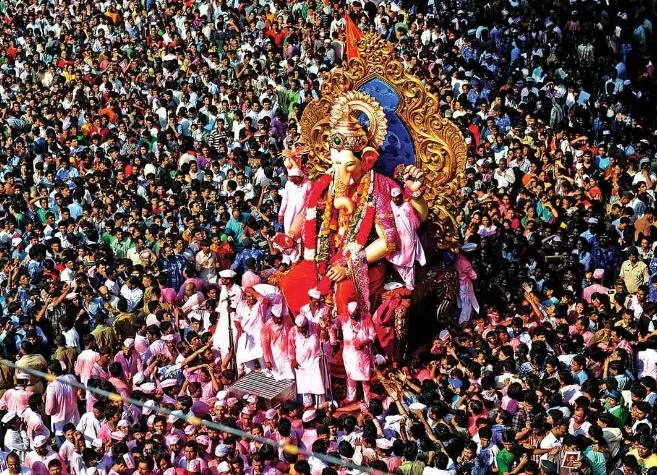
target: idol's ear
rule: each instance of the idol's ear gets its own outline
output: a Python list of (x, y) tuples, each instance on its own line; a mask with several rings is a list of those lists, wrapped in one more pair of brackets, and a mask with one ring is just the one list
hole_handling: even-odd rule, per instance
[(367, 171), (371, 170), (374, 166), (378, 158), (379, 154), (375, 148), (369, 147), (365, 147), (362, 152), (361, 157), (361, 161), (363, 169)]

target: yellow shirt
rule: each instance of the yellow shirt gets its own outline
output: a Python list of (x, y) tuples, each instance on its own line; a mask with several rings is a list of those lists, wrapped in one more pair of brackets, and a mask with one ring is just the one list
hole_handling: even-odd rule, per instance
[(651, 468), (657, 466), (657, 454), (652, 454), (646, 458), (641, 458), (638, 453), (638, 449), (633, 449), (628, 454), (634, 456), (638, 462), (641, 468), (641, 474), (643, 475)]
[(623, 262), (618, 276), (624, 280), (628, 293), (632, 294), (636, 293), (640, 285), (646, 285), (649, 281), (649, 273), (647, 265), (641, 261), (637, 261), (633, 266), (629, 259)]

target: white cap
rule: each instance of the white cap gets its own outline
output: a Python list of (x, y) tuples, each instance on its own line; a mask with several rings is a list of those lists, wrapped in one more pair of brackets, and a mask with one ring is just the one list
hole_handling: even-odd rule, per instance
[(143, 393), (148, 394), (153, 394), (155, 391), (156, 387), (154, 383), (143, 383), (139, 388)]
[(34, 439), (33, 444), (34, 448), (39, 448), (44, 446), (47, 442), (47, 437), (43, 435), (37, 435)]
[(348, 303), (347, 308), (349, 315), (354, 315), (356, 312), (358, 308), (358, 303), (354, 301)]
[(123, 346), (127, 348), (131, 348), (133, 347), (135, 342), (134, 338), (126, 338), (123, 343)]
[(282, 306), (280, 305), (275, 305), (271, 307), (271, 313), (276, 317), (281, 317), (282, 313)]
[(7, 424), (17, 417), (17, 413), (14, 411), (9, 411), (4, 415), (0, 421), (1, 422), (5, 424)]
[[(229, 453), (229, 448), (231, 448), (227, 445), (222, 443), (218, 445), (215, 449), (215, 456), (220, 457), (224, 457), (228, 455)], [(223, 462), (221, 463), (225, 463), (227, 462)], [(226, 471), (228, 470), (223, 470)]]
[(219, 272), (219, 276), (222, 278), (226, 278), (233, 279), (235, 278), (236, 274), (233, 270), (229, 269), (226, 269)]
[(166, 388), (173, 387), (177, 385), (177, 380), (172, 378), (168, 379), (166, 379), (160, 383), (160, 384), (162, 388)]
[[(151, 400), (147, 400), (144, 404), (142, 408), (142, 413), (145, 415), (149, 415), (157, 409), (157, 405), (155, 401)], [(153, 385), (153, 389), (155, 389), (155, 386)], [(152, 384), (153, 383), (146, 383), (148, 384)]]
[(308, 296), (311, 298), (316, 299), (320, 299), (321, 297), (321, 292), (316, 288), (311, 288), (308, 292)]
[(231, 471), (231, 467), (229, 465), (226, 461), (222, 461), (217, 467), (217, 471), (220, 473), (227, 473)]
[(384, 438), (379, 438), (377, 439), (376, 440), (376, 447), (383, 450), (389, 450), (393, 447), (393, 443), (391, 440)]
[(143, 372), (139, 372), (135, 374), (132, 379), (133, 385), (137, 386), (144, 382), (145, 378)]
[(306, 317), (303, 315), (298, 315), (295, 319), (295, 325), (299, 327), (302, 327), (306, 325), (307, 321)]
[(303, 413), (302, 417), (302, 421), (305, 422), (309, 422), (313, 421), (316, 417), (316, 410), (312, 409), (308, 409)]
[(391, 189), (391, 197), (393, 197), (393, 198), (401, 195), (401, 189), (397, 187), (395, 187)]
[(288, 177), (302, 177), (303, 175), (301, 169), (297, 168), (292, 168), (292, 169), (288, 171)]

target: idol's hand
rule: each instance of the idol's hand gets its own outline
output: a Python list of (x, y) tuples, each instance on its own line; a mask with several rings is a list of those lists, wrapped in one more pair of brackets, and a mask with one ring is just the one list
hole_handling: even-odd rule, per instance
[(405, 167), (403, 175), (405, 188), (412, 192), (416, 192), (420, 190), (424, 185), (426, 174), (424, 171), (417, 167), (410, 165)]
[(327, 273), (327, 277), (334, 282), (339, 282), (343, 280), (348, 276), (348, 272), (346, 267), (339, 265), (334, 265)]

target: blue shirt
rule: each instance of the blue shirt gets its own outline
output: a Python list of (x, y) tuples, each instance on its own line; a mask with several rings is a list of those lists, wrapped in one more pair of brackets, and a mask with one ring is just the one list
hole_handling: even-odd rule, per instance
[(163, 270), (167, 275), (167, 283), (168, 287), (172, 288), (177, 292), (180, 288), (183, 282), (183, 270), (187, 265), (187, 261), (184, 256), (177, 254), (175, 256), (164, 258), (162, 261)]
[(76, 202), (72, 202), (68, 207), (68, 208), (70, 212), (71, 218), (76, 219), (83, 214), (83, 210), (81, 205)]
[(238, 273), (244, 273), (247, 269), (246, 262), (249, 258), (253, 258), (256, 262), (256, 266), (255, 270), (258, 271), (264, 258), (264, 254), (261, 250), (257, 249), (244, 249), (238, 253), (234, 262), (230, 269)]

